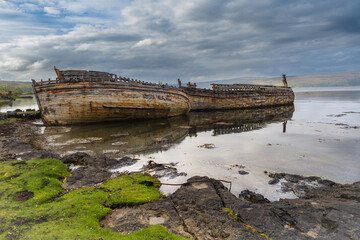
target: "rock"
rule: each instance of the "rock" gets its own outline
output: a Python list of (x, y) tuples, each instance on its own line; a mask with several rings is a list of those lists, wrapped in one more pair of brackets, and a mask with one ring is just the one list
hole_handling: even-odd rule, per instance
[(112, 173), (109, 172), (95, 167), (89, 166), (84, 166), (86, 167), (81, 167), (77, 168), (72, 171), (70, 176), (66, 179), (65, 186), (65, 188), (73, 190), (73, 189), (77, 189), (83, 187), (90, 187), (104, 182), (110, 178), (112, 174)]
[(88, 154), (83, 152), (78, 152), (68, 155), (65, 156), (60, 159), (63, 163), (67, 164), (82, 165), (86, 165), (86, 163), (93, 162), (94, 160), (95, 159)]
[(34, 120), (32, 119), (37, 119), (41, 118), (41, 115), (39, 111), (29, 112), (31, 111), (23, 111), (19, 109), (12, 111), (8, 111), (1, 117), (2, 119), (11, 118), (16, 118), (27, 119)]
[[(154, 224), (160, 224), (166, 227), (169, 231), (189, 238), (204, 239), (262, 239), (266, 238), (274, 239), (360, 239), (360, 211), (360, 182), (348, 185), (337, 184), (310, 189), (305, 198), (279, 200), (281, 201), (262, 204), (249, 202), (238, 198), (228, 191), (221, 182), (210, 182), (208, 177), (193, 177), (188, 180), (188, 184), (184, 185), (170, 196), (137, 207), (116, 209), (101, 222), (104, 227), (127, 234)], [(251, 196), (262, 195), (246, 190), (246, 195)], [(297, 187), (301, 185), (292, 184)]]
[(119, 160), (107, 158), (105, 156), (103, 163), (105, 163), (105, 167), (108, 169), (114, 169), (123, 167), (128, 166), (130, 166), (136, 163), (136, 162), (137, 161), (132, 158), (125, 156)]
[(42, 150), (36, 150), (32, 151), (24, 153), (17, 155), (17, 157), (23, 159), (21, 160), (39, 159), (43, 159), (54, 158), (59, 159), (60, 157), (58, 154), (49, 152), (50, 151)]
[(93, 157), (86, 153), (82, 152), (78, 152), (65, 156), (60, 159), (63, 163), (68, 164), (80, 165), (87, 166), (94, 166), (99, 168), (114, 169), (135, 164), (137, 162), (136, 161), (129, 157), (124, 157), (118, 160), (116, 159), (109, 158), (105, 156), (98, 157), (98, 158)]
[(284, 193), (289, 192), (291, 192), (294, 185), (294, 183), (288, 182), (282, 182), (281, 185), (281, 189)]
[(0, 120), (3, 120), (7, 118), (7, 114), (5, 113), (0, 112)]
[(313, 176), (306, 177), (302, 176), (293, 174), (281, 173), (271, 173), (267, 175), (272, 178), (268, 183), (271, 184), (277, 184), (280, 180), (284, 180), (281, 184), (281, 189), (284, 193), (292, 191), (296, 196), (301, 197), (306, 197), (307, 193), (308, 192), (312, 189), (318, 188), (321, 187), (330, 187), (334, 185), (335, 183), (329, 180), (320, 178), (321, 177)]
[(300, 184), (296, 185), (291, 189), (295, 195), (299, 197), (303, 197), (305, 198), (308, 191), (310, 191), (311, 188), (308, 186), (304, 184)]
[(268, 184), (273, 185), (277, 184), (277, 182), (278, 184), (280, 180), (275, 178), (270, 180), (269, 179)]
[(127, 234), (149, 226), (155, 222), (160, 224), (167, 228), (169, 232), (181, 235), (188, 238), (197, 239), (250, 239), (263, 239), (260, 235), (250, 231), (238, 221), (229, 216), (227, 211), (223, 211), (224, 206), (221, 198), (218, 194), (213, 182), (209, 182), (209, 178), (205, 177), (193, 177), (188, 180), (189, 185), (183, 186), (174, 193), (168, 197), (151, 202), (134, 208), (126, 208), (116, 209), (101, 222), (102, 226), (113, 230), (119, 232)]
[(241, 175), (246, 175), (250, 173), (244, 170), (240, 170), (238, 173)]
[(128, 234), (134, 231), (140, 230), (144, 228), (148, 227), (156, 223), (162, 225), (168, 229), (173, 233), (179, 234), (186, 237), (190, 238), (193, 236), (187, 232), (184, 228), (183, 222), (181, 218), (178, 214), (176, 209), (172, 203), (169, 199), (159, 199), (159, 200), (151, 202), (147, 204), (139, 206), (135, 208), (131, 207), (127, 208), (116, 209), (103, 220), (101, 222), (102, 226), (124, 234)]
[(299, 175), (285, 174), (284, 177), (285, 180), (293, 183), (298, 183), (299, 181), (304, 179), (305, 178)]
[(239, 194), (239, 198), (244, 200), (249, 201), (253, 203), (270, 203), (270, 201), (266, 198), (260, 194), (255, 193), (249, 190), (244, 190)]
[(4, 144), (4, 148), (5, 146), (8, 150), (9, 148), (9, 153), (18, 154), (33, 151), (34, 149), (32, 145), (28, 143), (20, 141), (9, 141)]
[(157, 178), (166, 177), (172, 179), (176, 177), (182, 176), (186, 176), (187, 174), (183, 172), (180, 172), (180, 174), (174, 166), (177, 164), (160, 164), (150, 160), (146, 166), (145, 164), (142, 168), (143, 171), (150, 173), (152, 173), (153, 176)]
[(320, 179), (319, 178), (318, 183), (324, 186), (330, 187), (336, 184), (335, 182), (325, 179)]

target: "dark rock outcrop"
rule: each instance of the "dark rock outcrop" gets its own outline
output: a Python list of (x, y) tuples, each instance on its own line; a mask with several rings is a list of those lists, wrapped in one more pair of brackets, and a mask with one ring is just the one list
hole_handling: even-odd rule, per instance
[(70, 176), (66, 179), (65, 186), (66, 189), (71, 189), (69, 190), (77, 189), (83, 187), (90, 187), (104, 182), (110, 178), (112, 174), (112, 173), (109, 172), (101, 169), (90, 166), (86, 166), (84, 167), (80, 167), (72, 171)]
[(17, 156), (23, 160), (36, 159), (45, 159), (54, 158), (58, 159), (60, 157), (58, 154), (50, 152), (46, 150), (34, 150), (29, 152), (28, 152), (17, 155)]
[(249, 190), (244, 190), (239, 194), (239, 198), (242, 199), (249, 201), (253, 203), (270, 203), (270, 201), (266, 198), (260, 194), (258, 194)]
[(185, 237), (200, 239), (239, 239), (239, 235), (247, 239), (262, 239), (259, 235), (250, 231), (239, 222), (230, 217), (227, 211), (222, 209), (226, 207), (217, 191), (218, 190), (208, 178), (193, 177), (188, 180), (188, 182), (205, 180), (205, 182), (198, 182), (183, 186), (173, 194), (166, 198), (158, 200), (133, 208), (123, 208), (115, 210), (101, 222), (102, 226), (106, 227), (118, 232), (127, 233), (147, 227), (156, 224), (160, 224), (166, 227), (170, 232), (182, 235)]
[(59, 158), (59, 155), (45, 150), (41, 150), (37, 149), (31, 144), (26, 142), (20, 141), (9, 141), (4, 143), (4, 148), (7, 149), (8, 157), (8, 158), (3, 160), (12, 160), (19, 159), (23, 160), (38, 159), (55, 158)]
[[(116, 209), (102, 221), (102, 225), (118, 232), (127, 233), (155, 224), (160, 224), (164, 226), (171, 232), (185, 236), (200, 239), (327, 239), (360, 239), (360, 182), (349, 185), (332, 184), (325, 184), (317, 189), (310, 189), (303, 198), (282, 200), (270, 203), (266, 201), (261, 204), (247, 201), (238, 198), (231, 193), (219, 182), (212, 182), (208, 177), (194, 177), (188, 180), (188, 184), (184, 185), (174, 193), (168, 197), (133, 208)], [(259, 194), (251, 193), (256, 195), (263, 197)]]
[(10, 118), (31, 119), (30, 120), (36, 119), (40, 119), (41, 117), (40, 112), (33, 109), (28, 109), (25, 111), (19, 110), (21, 109), (17, 109), (13, 111), (8, 111), (5, 113), (0, 113), (0, 120)]
[(88, 187), (100, 184), (110, 179), (113, 174), (109, 171), (112, 169), (119, 168), (132, 165), (136, 163), (136, 161), (129, 157), (124, 157), (118, 160), (116, 159), (109, 158), (105, 156), (97, 157), (93, 157), (86, 153), (82, 152), (78, 152), (59, 158), (62, 162), (68, 165), (76, 165), (81, 166), (71, 171), (71, 176), (66, 179), (65, 186), (68, 189), (77, 189), (83, 187)]
[(241, 170), (237, 172), (241, 175), (246, 175), (250, 173), (244, 170)]
[(143, 171), (148, 173), (152, 175), (157, 178), (166, 177), (172, 179), (176, 177), (182, 176), (186, 176), (187, 174), (183, 172), (178, 172), (178, 170), (174, 167), (178, 164), (176, 163), (164, 164), (153, 162), (155, 161), (150, 160), (147, 165), (143, 165), (142, 170)]
[(269, 180), (268, 184), (273, 185), (277, 184), (280, 182), (281, 186), (281, 190), (284, 192), (293, 192), (296, 196), (301, 197), (306, 197), (308, 193), (312, 190), (316, 188), (323, 187), (330, 187), (334, 185), (335, 185), (335, 183), (329, 180), (320, 178), (321, 177), (314, 176), (306, 177), (299, 175), (283, 173), (271, 173), (270, 172), (269, 177), (273, 179)]
[(86, 166), (91, 166), (99, 168), (112, 169), (128, 166), (135, 164), (136, 162), (135, 160), (131, 158), (126, 156), (118, 160), (117, 159), (109, 158), (105, 156), (97, 157), (93, 157), (86, 153), (82, 152), (77, 152), (72, 154), (64, 156), (65, 157), (60, 158), (61, 161), (66, 164), (70, 164)]

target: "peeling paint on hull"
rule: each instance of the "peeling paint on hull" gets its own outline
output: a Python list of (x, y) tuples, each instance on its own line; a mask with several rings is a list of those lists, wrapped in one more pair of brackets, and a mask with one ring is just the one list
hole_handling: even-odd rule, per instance
[(133, 84), (110, 82), (79, 82), (63, 83), (59, 82), (44, 84), (33, 82), (34, 89), (43, 120), (46, 125), (64, 125), (86, 123), (135, 119), (144, 119), (170, 117), (185, 114), (190, 110), (190, 103), (186, 94), (182, 91), (175, 88), (157, 86), (145, 86)]

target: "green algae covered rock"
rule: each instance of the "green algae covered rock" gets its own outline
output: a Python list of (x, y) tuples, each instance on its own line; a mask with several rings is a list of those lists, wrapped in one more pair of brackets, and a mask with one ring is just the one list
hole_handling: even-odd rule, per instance
[(131, 206), (148, 202), (162, 197), (158, 190), (160, 185), (158, 181), (150, 176), (141, 174), (125, 175), (115, 178), (98, 187), (83, 188), (65, 193), (62, 185), (69, 173), (66, 166), (57, 159), (35, 159), (37, 160), (22, 161), (0, 162), (0, 239), (146, 239), (183, 239), (170, 233), (163, 227), (156, 225), (133, 233), (129, 235), (124, 235), (102, 228), (99, 224), (99, 220), (105, 217), (114, 207), (125, 206)]

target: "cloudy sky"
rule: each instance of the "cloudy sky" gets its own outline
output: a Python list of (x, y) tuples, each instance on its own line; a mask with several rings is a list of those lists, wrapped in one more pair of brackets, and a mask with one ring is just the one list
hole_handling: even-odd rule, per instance
[(106, 71), (120, 75), (150, 81), (175, 82), (177, 78), (194, 81), (204, 81), (242, 77), (273, 77), (285, 73), (289, 75), (298, 75), (343, 72), (359, 70), (360, 60), (360, 0), (188, 0), (160, 0), (156, 1), (144, 0), (61, 0), (57, 1), (51, 0), (0, 0), (0, 79), (28, 81), (32, 78), (36, 79), (54, 77), (53, 66), (63, 69), (81, 69)]

